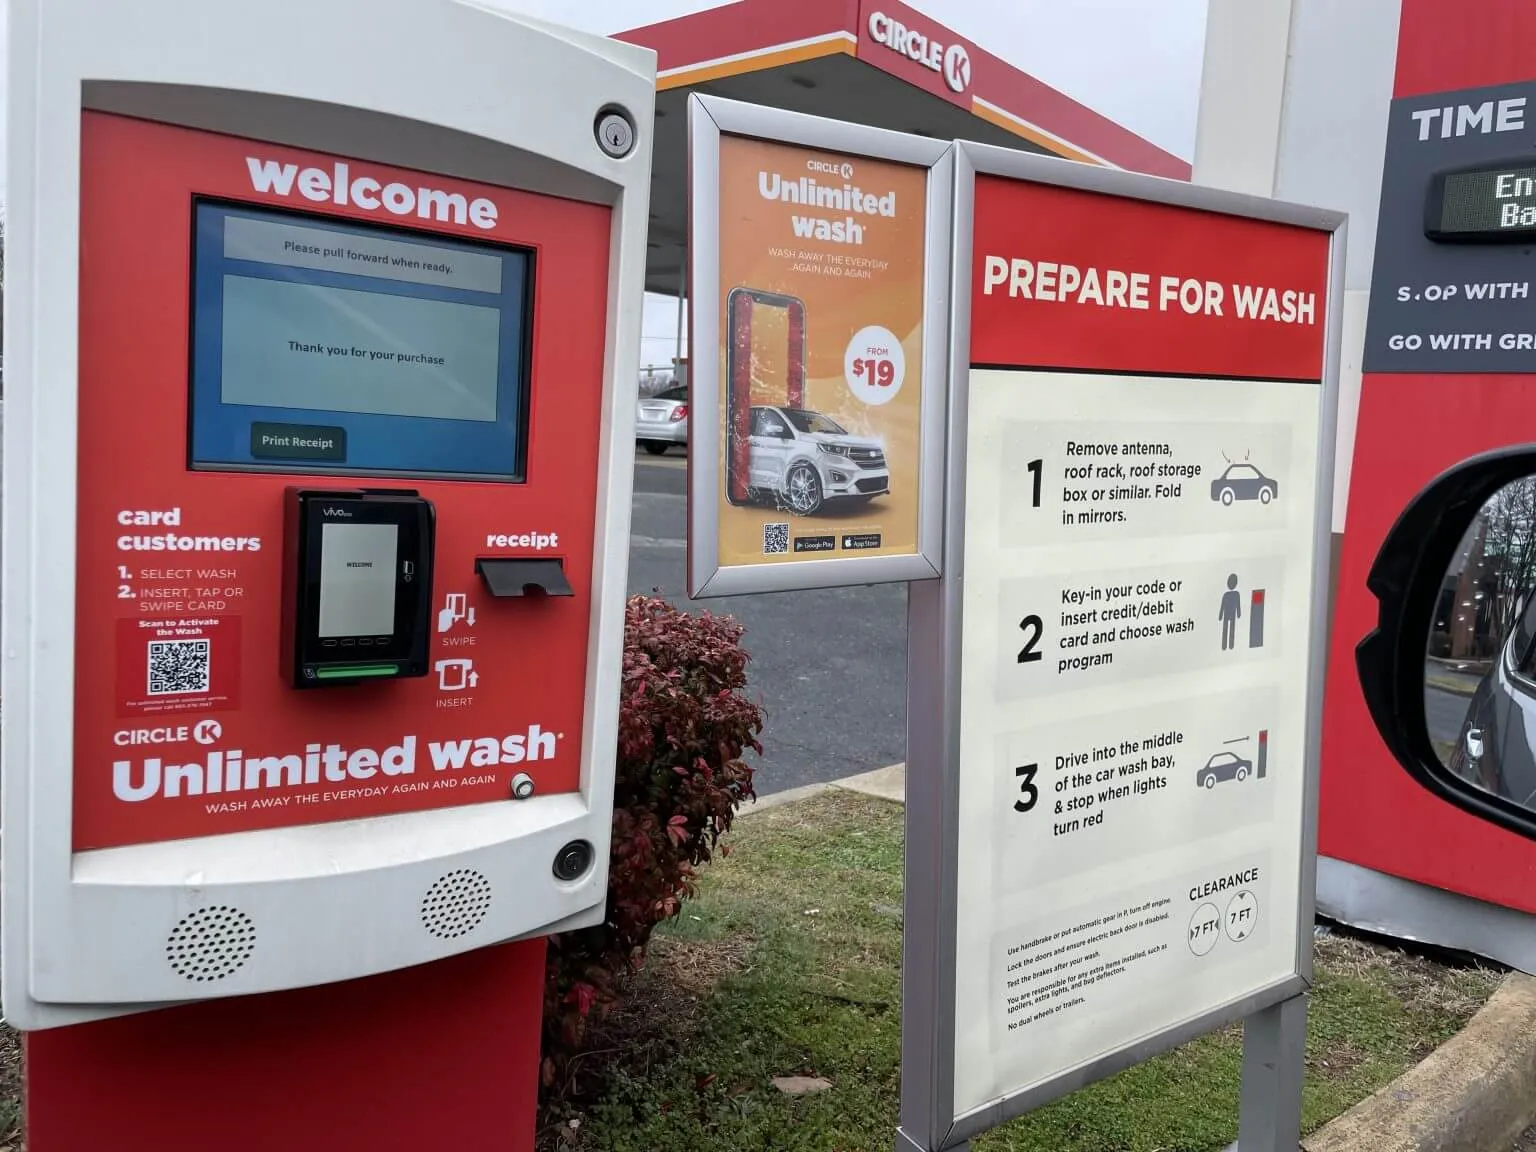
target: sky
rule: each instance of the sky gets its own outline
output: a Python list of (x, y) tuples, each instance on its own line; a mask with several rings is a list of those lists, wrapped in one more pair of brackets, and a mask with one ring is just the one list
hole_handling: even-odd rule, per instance
[[(908, 4), (1005, 60), (1185, 159), (1193, 157), (1207, 0), (908, 0)], [(487, 3), (598, 33), (608, 34), (720, 5), (720, 0), (482, 0)], [(669, 365), (673, 354), (677, 317), (676, 302), (667, 297), (647, 296), (641, 364)], [(0, 20), (0, 69), (4, 68), (6, 39), (5, 21)], [(0, 211), (4, 204), (5, 173), (0, 169)], [(5, 119), (0, 114), (0, 152), (4, 151)]]

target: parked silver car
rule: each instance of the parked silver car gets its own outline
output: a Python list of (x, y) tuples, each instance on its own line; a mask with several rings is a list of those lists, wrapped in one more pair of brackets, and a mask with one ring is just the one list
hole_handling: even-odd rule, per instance
[(637, 403), (636, 440), (652, 455), (662, 455), (673, 445), (687, 446), (688, 440), (688, 390), (685, 385), (667, 389), (653, 396), (640, 398)]

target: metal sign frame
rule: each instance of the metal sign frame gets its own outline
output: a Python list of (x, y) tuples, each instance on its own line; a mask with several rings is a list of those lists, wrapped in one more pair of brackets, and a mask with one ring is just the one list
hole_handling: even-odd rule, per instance
[[(916, 584), (909, 591), (908, 735), (903, 964), (902, 1096), (897, 1152), (964, 1149), (966, 1141), (1025, 1112), (1232, 1022), (1246, 1019), (1239, 1133), (1243, 1152), (1294, 1152), (1300, 1137), (1300, 1094), (1305, 1038), (1305, 993), (1311, 985), (1319, 770), (1324, 679), (1327, 660), (1329, 564), (1346, 221), (1340, 213), (962, 141), (956, 145), (944, 549), (941, 580)], [(1306, 710), (1298, 949), (1292, 975), (982, 1107), (958, 1119), (954, 1116), (955, 1010), (960, 713), (974, 194), (977, 173), (1289, 225), (1331, 234), (1315, 498)]]
[[(948, 342), (954, 143), (714, 97), (689, 96), (688, 305), (691, 349), (711, 351), (709, 355), (694, 355), (689, 364), (690, 438), (688, 459), (689, 593), (694, 598), (934, 579), (941, 571), (944, 464), (945, 395), (949, 369)], [(830, 558), (723, 566), (719, 565), (721, 461), (715, 444), (723, 417), (721, 370), (714, 350), (721, 348), (720, 224), (720, 140), (726, 134), (927, 168), (923, 285), (925, 303), (919, 431), (917, 550), (913, 554)]]

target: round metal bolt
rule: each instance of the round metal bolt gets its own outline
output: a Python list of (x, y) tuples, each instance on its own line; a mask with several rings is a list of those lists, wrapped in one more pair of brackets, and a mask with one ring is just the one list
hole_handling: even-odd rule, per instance
[(519, 799), (526, 799), (533, 795), (535, 788), (534, 780), (525, 773), (518, 773), (511, 782), (511, 791), (514, 798)]
[(619, 110), (610, 109), (599, 115), (595, 130), (597, 140), (602, 151), (611, 158), (618, 159), (628, 155), (634, 147), (636, 136), (634, 124), (627, 114)]

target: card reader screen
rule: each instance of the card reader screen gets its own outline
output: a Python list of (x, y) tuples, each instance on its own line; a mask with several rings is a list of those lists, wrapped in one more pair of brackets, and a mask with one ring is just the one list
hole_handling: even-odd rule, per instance
[(252, 467), (290, 471), (521, 479), (526, 403), (529, 253), (432, 234), (357, 224), (316, 216), (203, 202), (196, 205), (191, 455), (193, 467)]
[(358, 524), (326, 523), (321, 526), (321, 543), (318, 635), (323, 639), (346, 637), (387, 637), (395, 631), (395, 620), (399, 531), (398, 524)]

